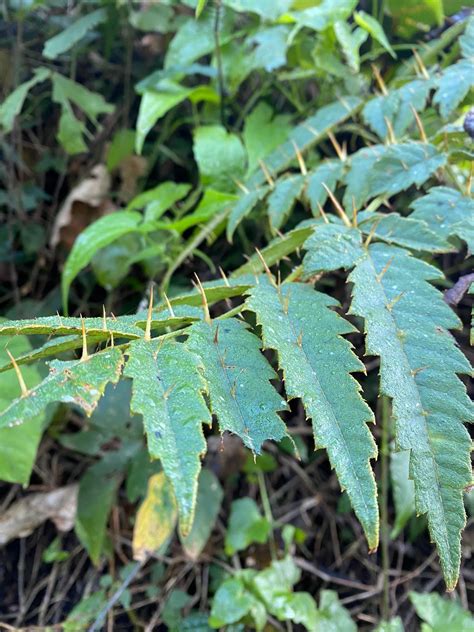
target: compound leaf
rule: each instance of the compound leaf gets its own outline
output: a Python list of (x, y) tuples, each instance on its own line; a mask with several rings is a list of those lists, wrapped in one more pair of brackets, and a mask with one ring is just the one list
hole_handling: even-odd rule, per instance
[(204, 368), (204, 376), (208, 384), (212, 412), (217, 416), (221, 431), (229, 431), (238, 435), (247, 447), (259, 454), (263, 441), (271, 439), (278, 441), (286, 435), (286, 427), (276, 411), (287, 409), (287, 404), (268, 381), (276, 377), (275, 373), (260, 351), (261, 344), (258, 338), (248, 330), (244, 323), (235, 319), (228, 319), (221, 321), (195, 323), (189, 329), (188, 347), (201, 357)]
[(181, 343), (167, 342), (163, 344), (161, 340), (140, 340), (131, 342), (127, 353), (129, 358), (123, 374), (133, 379), (132, 411), (143, 415), (149, 453), (154, 458), (159, 458), (165, 473), (173, 486), (180, 515), (180, 529), (183, 535), (187, 534), (192, 526), (197, 490), (197, 482), (200, 469), (200, 455), (205, 451), (206, 445), (201, 424), (211, 422), (211, 418), (202, 394), (207, 387), (199, 370), (200, 365), (199, 358)]
[(448, 329), (459, 327), (460, 323), (439, 292), (428, 281), (443, 276), (436, 268), (411, 256), (404, 250), (384, 244), (373, 244), (367, 249), (366, 256), (359, 260), (349, 278), (354, 285), (351, 312), (365, 319), (367, 354), (381, 357), (381, 391), (392, 399), (396, 446), (398, 450), (410, 450), (410, 478), (414, 480), (416, 509), (419, 514), (427, 514), (430, 534), (437, 546), (447, 587), (452, 590), (457, 582), (460, 560), (460, 533), (465, 523), (463, 491), (471, 479), (470, 458), (470, 438), (462, 422), (472, 419), (472, 408), (464, 387), (456, 373), (470, 373), (469, 363), (457, 347)]
[(375, 481), (369, 462), (377, 453), (375, 443), (366, 424), (373, 421), (373, 413), (360, 396), (360, 386), (350, 374), (356, 371), (364, 371), (364, 367), (352, 351), (350, 343), (342, 338), (342, 334), (353, 332), (354, 327), (331, 309), (338, 302), (329, 296), (315, 291), (308, 285), (299, 283), (287, 283), (276, 289), (267, 279), (261, 279), (259, 284), (250, 290), (250, 297), (247, 302), (248, 308), (257, 314), (257, 322), (262, 326), (262, 335), (265, 347), (274, 349), (278, 352), (279, 364), (283, 371), (287, 395), (291, 398), (300, 397), (312, 422), (316, 449), (325, 448), (336, 471), (342, 488), (346, 489), (355, 511), (361, 522), (371, 550), (378, 545), (378, 512)]

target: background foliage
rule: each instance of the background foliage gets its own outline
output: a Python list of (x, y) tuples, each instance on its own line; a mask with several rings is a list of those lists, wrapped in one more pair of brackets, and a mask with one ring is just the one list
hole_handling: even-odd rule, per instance
[[(463, 423), (473, 418), (463, 379), (468, 373), (470, 255), (474, 242), (472, 189), (472, 113), (474, 17), (457, 2), (371, 2), (311, 0), (184, 2), (11, 2), (3, 5), (1, 137), (0, 243), (1, 334), (0, 457), (4, 518), (0, 518), (1, 580), (2, 621), (17, 626), (61, 623), (63, 629), (293, 629), (473, 629), (468, 609), (474, 580), (463, 559), (469, 557), (469, 537), (460, 545), (460, 534), (472, 510), (470, 440)], [(439, 596), (444, 582), (452, 597)]]

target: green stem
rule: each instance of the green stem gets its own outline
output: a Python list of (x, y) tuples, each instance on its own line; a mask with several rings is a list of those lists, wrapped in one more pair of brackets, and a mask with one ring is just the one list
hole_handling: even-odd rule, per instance
[(258, 483), (265, 517), (269, 523), (271, 527), (270, 538), (269, 543), (271, 556), (273, 561), (277, 561), (277, 556), (276, 547), (273, 530), (274, 522), (273, 515), (272, 517), (271, 507), (266, 487), (263, 473), (258, 469), (257, 475)]

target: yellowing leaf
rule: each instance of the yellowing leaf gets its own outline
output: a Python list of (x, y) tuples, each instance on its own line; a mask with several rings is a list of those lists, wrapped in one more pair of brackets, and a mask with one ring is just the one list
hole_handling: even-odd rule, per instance
[(138, 561), (144, 561), (149, 553), (152, 553), (165, 544), (173, 532), (177, 519), (177, 507), (171, 485), (164, 473), (160, 472), (149, 478), (147, 495), (137, 514), (133, 536), (133, 558)]

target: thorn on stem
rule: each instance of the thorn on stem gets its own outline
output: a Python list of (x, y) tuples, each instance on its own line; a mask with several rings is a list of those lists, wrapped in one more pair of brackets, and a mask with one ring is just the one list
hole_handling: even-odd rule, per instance
[(268, 184), (270, 188), (274, 188), (275, 184), (273, 179), (265, 163), (260, 158), (259, 163), (259, 164), (264, 174)]
[(410, 107), (414, 116), (420, 135), (422, 142), (426, 144), (428, 143), (428, 140), (420, 117), (418, 113), (412, 104), (410, 104)]
[(338, 157), (341, 161), (345, 161), (347, 156), (346, 153), (339, 143), (334, 135), (331, 131), (328, 131), (327, 134), (330, 141)]
[(379, 87), (379, 88), (384, 96), (388, 96), (388, 91), (385, 83), (378, 67), (374, 64), (371, 65), (374, 75), (374, 76)]
[(195, 272), (195, 277), (197, 282), (198, 288), (200, 292), (202, 298), (203, 308), (205, 320), (208, 324), (211, 324), (211, 319), (206, 295), (204, 289), (200, 280), (197, 274)]
[(175, 315), (172, 305), (169, 300), (166, 293), (164, 291), (163, 295), (168, 309), (172, 318), (176, 317), (175, 316)]
[(23, 377), (20, 369), (15, 359), (8, 349), (7, 353), (10, 359), (14, 369), (20, 386), (21, 392), (21, 397), (26, 397), (28, 394), (28, 388), (27, 388)]
[(277, 289), (277, 285), (268, 265), (267, 264), (261, 252), (257, 247), (256, 250), (257, 255), (262, 263), (262, 264), (267, 275), (272, 285)]
[(305, 176), (307, 175), (307, 169), (302, 155), (295, 141), (293, 139), (292, 142), (300, 169), (302, 175)]
[(153, 302), (153, 284), (151, 284), (150, 289), (150, 295), (148, 309), (146, 325), (145, 331), (144, 338), (147, 342), (151, 340), (151, 324), (152, 320)]
[(323, 181), (322, 186), (326, 191), (329, 197), (333, 203), (339, 216), (343, 222), (348, 228), (352, 228), (351, 222), (340, 203), (339, 202), (327, 185)]
[(85, 325), (85, 321), (81, 314), (82, 337), (82, 344), (83, 342), (82, 351), (81, 362), (89, 359), (89, 356), (87, 346), (87, 342)]

